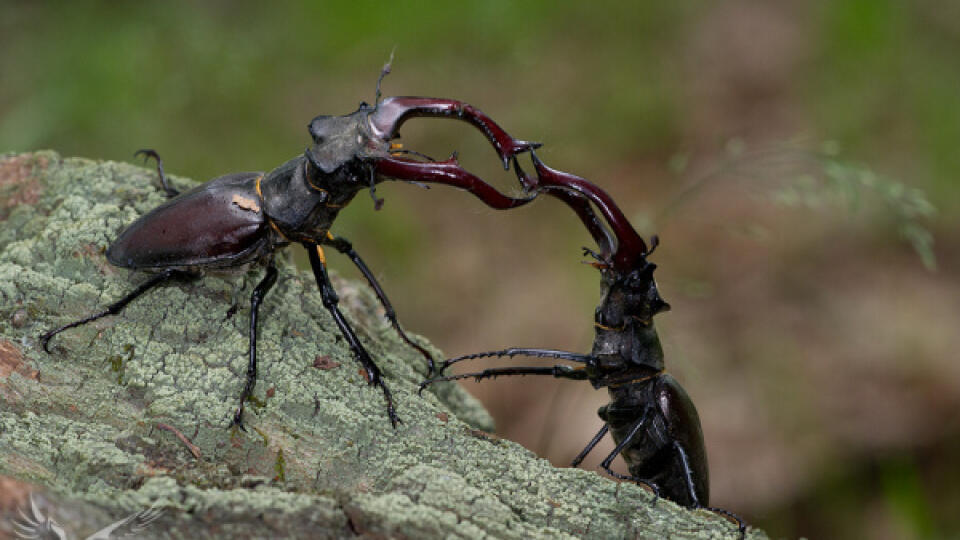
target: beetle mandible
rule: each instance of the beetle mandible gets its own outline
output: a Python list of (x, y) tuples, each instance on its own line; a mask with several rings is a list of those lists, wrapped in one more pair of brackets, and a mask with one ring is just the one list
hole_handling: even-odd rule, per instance
[(173, 280), (195, 278), (207, 271), (243, 268), (252, 264), (266, 267), (264, 276), (252, 291), (246, 381), (230, 425), (243, 428), (244, 404), (252, 394), (257, 378), (257, 316), (264, 297), (276, 281), (278, 272), (274, 260), (274, 251), (295, 242), (307, 249), (312, 270), (326, 307), (365, 372), (368, 382), (382, 390), (391, 424), (399, 423), (391, 393), (379, 369), (338, 307), (338, 298), (328, 276), (323, 247), (327, 245), (348, 256), (370, 284), (385, 309), (385, 316), (402, 339), (427, 359), (430, 373), (435, 369), (430, 354), (402, 331), (390, 302), (370, 270), (347, 240), (329, 232), (338, 213), (362, 190), (368, 187), (377, 207), (383, 202), (375, 196), (375, 185), (388, 178), (414, 182), (442, 183), (467, 190), (495, 209), (506, 209), (528, 203), (533, 197), (518, 199), (504, 196), (482, 180), (460, 167), (455, 154), (445, 161), (415, 159), (418, 155), (391, 143), (404, 121), (413, 117), (450, 117), (467, 121), (479, 129), (495, 149), (506, 170), (512, 157), (540, 145), (512, 138), (489, 117), (469, 104), (450, 99), (415, 97), (393, 97), (380, 100), (380, 84), (390, 65), (381, 72), (373, 107), (363, 102), (355, 112), (342, 116), (316, 116), (307, 127), (314, 143), (302, 154), (267, 172), (245, 172), (223, 175), (181, 194), (169, 184), (158, 155), (150, 149), (137, 152), (155, 158), (162, 186), (171, 199), (129, 225), (109, 247), (105, 256), (112, 265), (155, 274), (127, 295), (97, 313), (41, 334), (40, 343), (47, 353), (50, 340), (60, 332), (122, 311), (127, 304), (153, 288)]

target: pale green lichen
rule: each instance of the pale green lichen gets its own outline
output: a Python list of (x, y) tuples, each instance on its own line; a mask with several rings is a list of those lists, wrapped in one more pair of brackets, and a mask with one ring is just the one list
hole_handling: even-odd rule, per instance
[[(66, 158), (46, 152), (0, 158), (0, 171), (13, 160), (26, 175), (0, 181), (3, 190), (29, 181), (39, 188), (36, 202), (11, 209), (0, 227), (0, 336), (16, 346), (36, 378), (15, 372), (0, 380), (0, 473), (34, 484), (46, 493), (63, 522), (79, 533), (155, 503), (169, 508), (156, 529), (176, 538), (336, 537), (360, 534), (421, 538), (650, 537), (702, 538), (737, 535), (731, 522), (707, 512), (689, 512), (663, 499), (651, 506), (652, 495), (642, 487), (617, 483), (587, 471), (555, 468), (516, 444), (479, 437), (474, 427), (490, 428), (489, 415), (457, 385), (437, 385), (420, 397), (416, 387), (426, 372), (423, 358), (400, 341), (384, 319), (375, 298), (365, 286), (336, 280), (343, 308), (392, 388), (403, 424), (391, 429), (380, 391), (366, 384), (350, 351), (324, 308), (312, 277), (280, 256), (280, 277), (261, 308), (258, 384), (247, 410), (247, 433), (226, 430), (243, 383), (249, 307), (245, 300), (261, 274), (216, 276), (162, 287), (137, 300), (119, 315), (62, 333), (52, 340), (50, 356), (41, 350), (36, 337), (47, 329), (81, 317), (130, 291), (144, 276), (111, 267), (102, 255), (109, 242), (132, 219), (164, 201), (152, 171), (124, 164)], [(199, 460), (169, 431), (155, 428), (161, 422), (180, 430), (202, 452)], [(313, 367), (317, 356), (327, 356), (340, 367), (325, 370)], [(235, 317), (225, 317), (234, 299), (242, 301)]]

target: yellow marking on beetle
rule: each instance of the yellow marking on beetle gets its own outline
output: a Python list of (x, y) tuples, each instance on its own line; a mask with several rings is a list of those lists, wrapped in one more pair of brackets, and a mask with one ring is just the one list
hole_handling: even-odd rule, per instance
[(643, 377), (634, 379), (614, 385), (609, 385), (608, 388), (614, 389), (625, 385), (638, 383), (646, 381), (660, 376), (664, 374), (666, 370), (661, 370), (657, 372)]
[(309, 185), (314, 189), (322, 193), (327, 193), (327, 190), (324, 189), (314, 184), (310, 179), (309, 175), (306, 175), (306, 178)]
[(406, 153), (403, 151), (404, 145), (401, 143), (391, 143), (388, 151), (391, 156), (398, 157)]
[(310, 169), (309, 165), (310, 163), (308, 159), (304, 164), (303, 168), (304, 170), (304, 177), (310, 187), (322, 193), (328, 193), (326, 190), (314, 184), (311, 180), (311, 176), (309, 173)]
[[(267, 221), (272, 228), (286, 241), (290, 242), (290, 240), (279, 228), (274, 221), (265, 216)], [(263, 201), (263, 196), (261, 186), (261, 182), (263, 178), (263, 175), (259, 175), (255, 182), (255, 189), (262, 203)], [(238, 204), (237, 200), (238, 196), (235, 195), (233, 202), (242, 208), (250, 209)], [(255, 210), (259, 212), (259, 209)]]
[(256, 201), (251, 198), (244, 197), (238, 194), (234, 194), (232, 198), (232, 203), (236, 205), (242, 209), (258, 213), (260, 212), (260, 205), (258, 205)]
[(601, 329), (609, 331), (622, 331), (625, 329), (625, 325), (620, 327), (611, 327), (600, 324), (595, 322), (594, 326)]
[(333, 240), (335, 239), (331, 232), (329, 230), (327, 231), (326, 232), (326, 238), (332, 241)]
[(319, 245), (315, 245), (317, 254), (323, 266), (326, 267), (326, 263), (325, 254), (321, 246)]
[(267, 220), (271, 227), (285, 240), (289, 242), (290, 242), (290, 240), (279, 228), (274, 221), (268, 218)]
[(255, 190), (260, 200), (259, 203), (252, 199), (238, 194), (234, 194), (231, 202), (241, 208), (252, 212), (259, 213), (263, 202), (263, 197), (260, 185), (263, 175), (259, 175), (255, 181)]

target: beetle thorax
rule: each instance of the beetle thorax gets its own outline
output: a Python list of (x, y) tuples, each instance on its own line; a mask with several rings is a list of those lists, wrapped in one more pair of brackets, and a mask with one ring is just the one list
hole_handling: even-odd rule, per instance
[(645, 263), (643, 267), (636, 269), (625, 275), (612, 269), (602, 270), (602, 300), (595, 313), (596, 333), (592, 354), (600, 359), (600, 368), (604, 371), (641, 367), (645, 369), (660, 370), (664, 367), (662, 348), (652, 318), (658, 313), (670, 308), (659, 296), (653, 274), (656, 265)]
[(360, 188), (343, 189), (357, 183), (356, 175), (345, 166), (327, 175), (316, 170), (305, 156), (299, 156), (268, 173), (261, 182), (261, 193), (266, 214), (272, 223), (289, 241), (316, 241), (324, 236), (339, 212), (354, 196)]

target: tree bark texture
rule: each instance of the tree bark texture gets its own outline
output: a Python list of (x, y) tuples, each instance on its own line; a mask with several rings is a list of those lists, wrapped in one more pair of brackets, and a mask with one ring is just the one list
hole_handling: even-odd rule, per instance
[[(262, 305), (258, 345), (259, 377), (246, 417), (247, 432), (227, 429), (245, 378), (250, 294), (264, 269), (163, 285), (131, 303), (124, 312), (55, 336), (46, 355), (37, 341), (41, 333), (99, 310), (143, 282), (147, 275), (115, 268), (106, 262), (103, 251), (126, 225), (165, 200), (154, 171), (128, 164), (62, 157), (52, 152), (0, 156), (0, 537), (13, 537), (12, 520), (32, 492), (39, 509), (78, 539), (113, 521), (157, 503), (165, 513), (141, 533), (146, 538), (333, 538), (359, 536), (401, 538), (663, 538), (737, 538), (733, 523), (707, 511), (687, 511), (637, 485), (618, 483), (590, 471), (554, 467), (518, 445), (491, 435), (491, 418), (464, 390), (453, 384), (437, 384), (418, 397), (417, 386), (427, 372), (423, 358), (398, 339), (366, 284), (335, 279), (342, 309), (387, 377), (403, 424), (391, 428), (380, 391), (369, 386), (324, 305), (312, 276), (279, 256), (280, 277)], [(414, 337), (440, 359), (444, 356), (422, 338)], [(185, 188), (191, 181), (174, 177), (174, 184)], [(226, 313), (235, 303), (240, 307), (231, 318)]]

